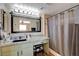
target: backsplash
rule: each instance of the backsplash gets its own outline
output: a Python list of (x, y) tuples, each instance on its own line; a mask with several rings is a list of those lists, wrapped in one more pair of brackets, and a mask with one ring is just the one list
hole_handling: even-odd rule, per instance
[(28, 40), (32, 37), (44, 36), (43, 35), (39, 33), (35, 34), (37, 33), (14, 33), (10, 35), (10, 39), (11, 38), (10, 40), (18, 40), (21, 38), (22, 39), (28, 39)]

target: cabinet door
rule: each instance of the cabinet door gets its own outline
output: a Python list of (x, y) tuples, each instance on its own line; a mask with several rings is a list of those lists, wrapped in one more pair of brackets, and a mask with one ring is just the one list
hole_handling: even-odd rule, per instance
[(15, 50), (14, 54), (16, 55), (14, 56), (20, 56), (21, 55), (21, 51), (20, 47), (22, 46), (19, 45), (15, 45), (15, 49), (13, 50)]
[(2, 51), (0, 52), (2, 52), (2, 56), (10, 56), (14, 55), (14, 46), (5, 46), (7, 47), (2, 47)]
[(20, 51), (21, 56), (33, 56), (33, 45), (30, 43), (26, 44), (22, 44), (19, 49), (21, 49), (21, 53)]
[(1, 55), (1, 47), (0, 49), (0, 57)]

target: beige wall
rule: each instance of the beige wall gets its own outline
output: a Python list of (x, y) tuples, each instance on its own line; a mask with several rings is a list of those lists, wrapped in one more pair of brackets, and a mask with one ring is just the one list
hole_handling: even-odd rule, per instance
[(51, 16), (45, 15), (44, 16), (44, 36), (47, 36), (48, 38), (48, 18)]

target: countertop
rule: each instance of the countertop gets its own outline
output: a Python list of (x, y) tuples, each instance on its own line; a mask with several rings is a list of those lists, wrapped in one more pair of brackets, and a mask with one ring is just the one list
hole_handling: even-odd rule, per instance
[(31, 43), (33, 41), (24, 41), (20, 42), (14, 42), (2, 43), (1, 42), (0, 47), (10, 46), (15, 45), (28, 43)]
[[(47, 37), (33, 37), (29, 40), (20, 42), (12, 42), (4, 43), (0, 43), (0, 47), (10, 46), (15, 45), (28, 43), (33, 43), (37, 42), (35, 43), (42, 42), (45, 40), (49, 40), (48, 39)], [(40, 40), (39, 41), (39, 39), (40, 39)]]

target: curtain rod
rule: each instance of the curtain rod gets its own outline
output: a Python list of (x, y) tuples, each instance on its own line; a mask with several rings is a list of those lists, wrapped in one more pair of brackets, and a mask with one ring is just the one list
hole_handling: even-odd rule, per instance
[[(64, 12), (76, 7), (79, 6), (79, 5), (75, 5), (77, 6), (74, 6), (70, 8), (58, 13), (52, 16), (49, 16), (52, 17), (56, 15)], [(49, 18), (50, 17), (48, 17), (48, 18)]]

